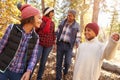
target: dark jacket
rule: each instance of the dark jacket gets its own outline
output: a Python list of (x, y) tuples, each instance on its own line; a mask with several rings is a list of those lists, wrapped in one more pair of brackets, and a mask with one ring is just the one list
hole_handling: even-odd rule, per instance
[[(78, 30), (79, 32), (79, 27), (80, 27), (78, 23), (75, 21), (72, 23), (70, 30), (72, 32), (69, 34), (70, 38), (70, 43), (72, 49), (76, 40)], [(65, 24), (67, 20), (68, 19), (64, 20), (63, 20), (58, 27), (59, 29), (59, 31), (57, 33), (57, 45), (58, 45), (60, 41), (59, 40), (63, 30)]]
[[(18, 24), (14, 24), (14, 25), (10, 33), (7, 44), (6, 45), (3, 49), (1, 54), (0, 55), (0, 70), (5, 71), (14, 57), (19, 47), (20, 42), (22, 37), (22, 31), (21, 33), (22, 27), (22, 26)], [(32, 53), (38, 38), (38, 37), (34, 31), (33, 30), (32, 37), (29, 41), (28, 46), (26, 51), (27, 55), (27, 62), (28, 62)]]

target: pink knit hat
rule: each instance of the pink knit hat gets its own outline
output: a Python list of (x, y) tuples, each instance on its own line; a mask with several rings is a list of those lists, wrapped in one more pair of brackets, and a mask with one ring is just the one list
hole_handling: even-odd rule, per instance
[(24, 19), (28, 18), (32, 16), (34, 16), (41, 13), (40, 12), (37, 8), (30, 6), (32, 5), (26, 4), (24, 5), (22, 5), (20, 9), (21, 11), (21, 18)]
[(95, 33), (96, 35), (97, 36), (99, 32), (99, 27), (97, 23), (88, 23), (85, 28), (85, 29), (88, 28), (92, 29)]

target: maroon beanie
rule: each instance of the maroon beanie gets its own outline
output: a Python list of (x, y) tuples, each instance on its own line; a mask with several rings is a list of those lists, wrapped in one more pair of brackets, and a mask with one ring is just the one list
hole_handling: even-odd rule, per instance
[(92, 29), (95, 33), (96, 35), (97, 36), (99, 32), (99, 27), (97, 23), (88, 23), (85, 28), (85, 29), (88, 28)]
[(32, 5), (26, 4), (24, 5), (22, 5), (20, 9), (21, 11), (21, 18), (24, 19), (28, 18), (32, 16), (34, 16), (41, 13), (40, 12), (37, 8), (30, 6)]

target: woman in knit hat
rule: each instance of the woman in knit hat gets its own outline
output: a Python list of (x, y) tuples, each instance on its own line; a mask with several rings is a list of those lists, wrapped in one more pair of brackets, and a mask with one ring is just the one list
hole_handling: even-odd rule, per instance
[(26, 4), (24, 5), (19, 6), (21, 13), (21, 24), (10, 24), (7, 29), (4, 36), (3, 37), (0, 41), (0, 80), (28, 80), (30, 79), (30, 75), (33, 70), (34, 67), (37, 60), (38, 45), (39, 41), (39, 37), (35, 31), (34, 27), (39, 27), (41, 23), (41, 18), (39, 10), (31, 6), (31, 5)]
[(38, 34), (40, 38), (39, 41), (39, 45), (38, 60), (40, 57), (40, 65), (38, 73), (37, 80), (41, 80), (42, 78), (42, 76), (44, 72), (46, 62), (49, 54), (52, 49), (53, 46), (55, 42), (55, 31), (54, 33), (55, 26), (54, 21), (53, 23), (52, 19), (54, 15), (54, 9), (50, 7), (47, 7), (43, 12), (42, 23), (40, 27), (41, 28), (36, 29), (36, 31)]
[(113, 58), (115, 54), (115, 50), (116, 50), (119, 39), (120, 39), (120, 35), (116, 33), (112, 35), (111, 36), (107, 45), (105, 45), (99, 41), (98, 42), (97, 36), (99, 32), (99, 26), (95, 23), (90, 23), (86, 25), (85, 30), (85, 37), (87, 41), (83, 43), (80, 44), (78, 50), (78, 54), (77, 52), (76, 59), (74, 69), (73, 76), (73, 80), (98, 80), (100, 75), (101, 68), (103, 61), (103, 59), (109, 60)]

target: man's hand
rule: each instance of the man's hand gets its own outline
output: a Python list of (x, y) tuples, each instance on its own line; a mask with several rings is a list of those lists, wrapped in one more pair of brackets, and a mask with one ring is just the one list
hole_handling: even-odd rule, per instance
[(21, 79), (22, 80), (29, 80), (30, 78), (31, 71), (30, 73), (30, 71), (26, 71), (23, 75)]

